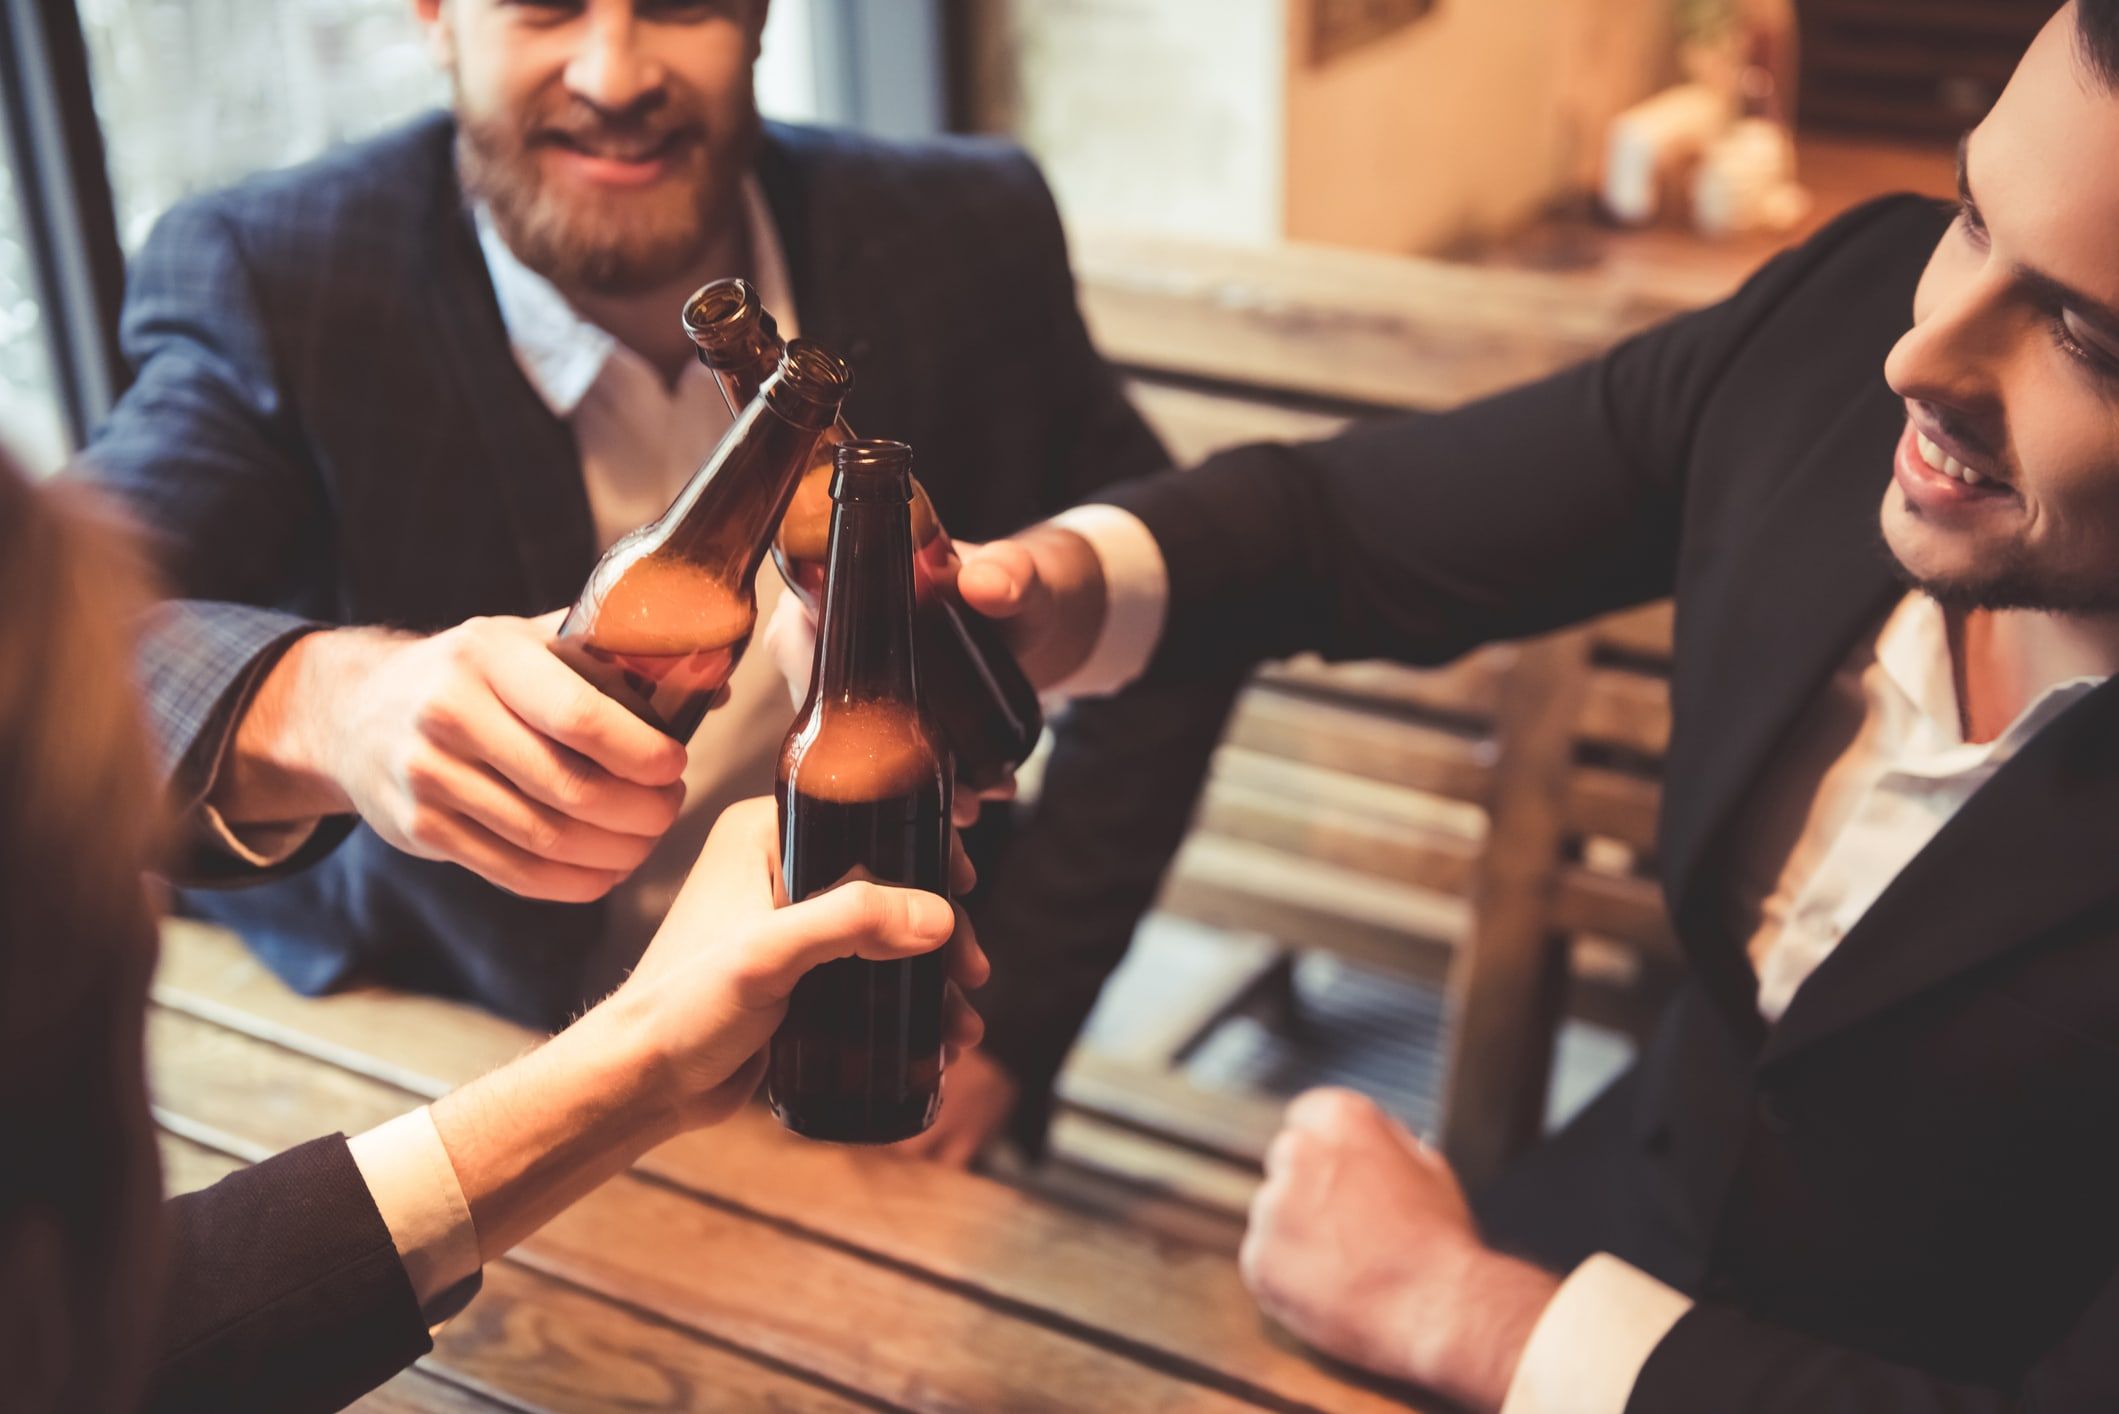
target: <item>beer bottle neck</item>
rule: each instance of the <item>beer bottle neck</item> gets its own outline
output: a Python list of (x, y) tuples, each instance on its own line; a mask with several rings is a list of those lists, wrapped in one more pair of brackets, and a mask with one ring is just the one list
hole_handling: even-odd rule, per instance
[(739, 417), (758, 394), (779, 363), (783, 345), (777, 334), (760, 327), (754, 331), (741, 350), (733, 356), (708, 362), (731, 416)]
[(815, 696), (820, 706), (853, 701), (918, 701), (913, 642), (913, 568), (908, 505), (902, 500), (838, 501), (832, 511), (826, 585), (819, 627)]
[(813, 456), (823, 429), (801, 425), (764, 398), (753, 398), (705, 465), (696, 473), (649, 532), (658, 547), (708, 571), (732, 589), (748, 589), (770, 548), (772, 535)]

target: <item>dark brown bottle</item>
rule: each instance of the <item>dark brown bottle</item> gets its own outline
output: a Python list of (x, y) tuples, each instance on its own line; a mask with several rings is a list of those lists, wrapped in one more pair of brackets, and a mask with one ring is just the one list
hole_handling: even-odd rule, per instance
[[(782, 749), (778, 777), (783, 869), (788, 898), (798, 902), (849, 880), (862, 879), (949, 893), (951, 779), (946, 746), (922, 707), (922, 662), (914, 626), (914, 575), (910, 515), (910, 449), (900, 442), (855, 440), (841, 444), (836, 454), (824, 592), (811, 690)], [(939, 952), (887, 963), (849, 957), (822, 964), (799, 981), (770, 1049), (766, 1089), (775, 1112), (789, 1129), (812, 1138), (845, 1143), (887, 1143), (915, 1136), (930, 1125), (940, 1100), (945, 963)]]
[[(972, 789), (998, 784), (1033, 751), (1044, 723), (1037, 697), (991, 620), (962, 606), (946, 573), (954, 551), (926, 493), (913, 481), (912, 521), (919, 637), (924, 689), (931, 711), (954, 752), (959, 778)], [(746, 281), (726, 278), (703, 287), (687, 301), (683, 319), (704, 364), (715, 372), (731, 409), (747, 404), (778, 358), (780, 340), (772, 319)], [(834, 449), (854, 437), (842, 417), (825, 433), (778, 529), (773, 554), (784, 578), (811, 608), (817, 605), (824, 574)]]
[(602, 556), (560, 628), (553, 651), (604, 692), (679, 742), (690, 738), (740, 659), (757, 619), (754, 582), (782, 514), (852, 381), (848, 365), (818, 345), (796, 340), (709, 458), (659, 519), (624, 536)]

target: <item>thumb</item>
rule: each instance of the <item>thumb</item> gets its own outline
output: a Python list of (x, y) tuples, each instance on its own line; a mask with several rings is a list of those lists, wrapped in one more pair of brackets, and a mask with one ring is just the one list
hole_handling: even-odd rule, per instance
[(885, 962), (936, 950), (950, 938), (956, 926), (956, 910), (943, 896), (923, 891), (855, 880), (777, 910), (758, 924), (751, 976), (765, 994), (750, 1000), (768, 1004), (784, 1000), (805, 973), (826, 962), (850, 956)]
[(1017, 540), (1005, 539), (974, 547), (961, 547), (963, 562), (957, 577), (958, 594), (969, 606), (990, 618), (1012, 618), (1036, 606), (1047, 593), (1031, 551)]
[(541, 632), (550, 635), (556, 635), (567, 614), (571, 611), (571, 606), (556, 609), (530, 619), (530, 623)]

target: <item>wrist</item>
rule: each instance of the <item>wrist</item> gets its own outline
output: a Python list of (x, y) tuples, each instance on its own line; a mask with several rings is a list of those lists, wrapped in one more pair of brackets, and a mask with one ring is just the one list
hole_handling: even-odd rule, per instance
[(1495, 1411), (1503, 1404), (1534, 1328), (1560, 1286), (1560, 1280), (1536, 1265), (1498, 1253), (1475, 1241), (1454, 1265), (1448, 1288), (1454, 1298), (1441, 1307), (1441, 1320), (1431, 1304), (1422, 1311), (1429, 1319), (1406, 1328), (1407, 1368), (1400, 1374), (1474, 1411)]
[(335, 765), (335, 748), (343, 737), (334, 720), (351, 684), (374, 666), (392, 636), (361, 628), (311, 632), (293, 641), (267, 671), (243, 711), (210, 799), (230, 821), (256, 822), (294, 820), (348, 812), (353, 808)]
[(657, 1040), (660, 1033), (651, 1002), (622, 987), (582, 1016), (549, 1044), (563, 1048), (570, 1068), (577, 1070), (592, 1093), (601, 1095), (610, 1110), (612, 1132), (626, 1134), (642, 1153), (684, 1131), (685, 1093), (679, 1064)]

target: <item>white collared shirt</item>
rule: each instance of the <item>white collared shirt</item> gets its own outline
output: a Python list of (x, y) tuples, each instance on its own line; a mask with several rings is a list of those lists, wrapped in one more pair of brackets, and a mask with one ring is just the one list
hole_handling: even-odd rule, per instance
[[(1759, 977), (1758, 1007), (1768, 1023), (1779, 1021), (1799, 989), (1896, 877), (1961, 807), (2046, 725), (2106, 679), (2080, 676), (2048, 686), (1991, 742), (1966, 741), (1945, 615), (1932, 598), (1911, 592), (1846, 659), (1789, 737), (1792, 744), (1765, 774), (1776, 785), (1755, 803), (1736, 851), (1737, 894), (1753, 928), (1747, 950)], [(1598, 1253), (1569, 1274), (1534, 1329), (1500, 1414), (1621, 1414), (1650, 1353), (1692, 1305), (1691, 1299), (1613, 1256)], [(1078, 695), (1115, 690), (1141, 675), (1156, 645), (1167, 604), (1167, 572), (1159, 549), (1138, 517), (1113, 507), (1092, 505), (1059, 519), (1090, 542), (1103, 568), (1111, 610), (1090, 658), (1067, 683)]]

